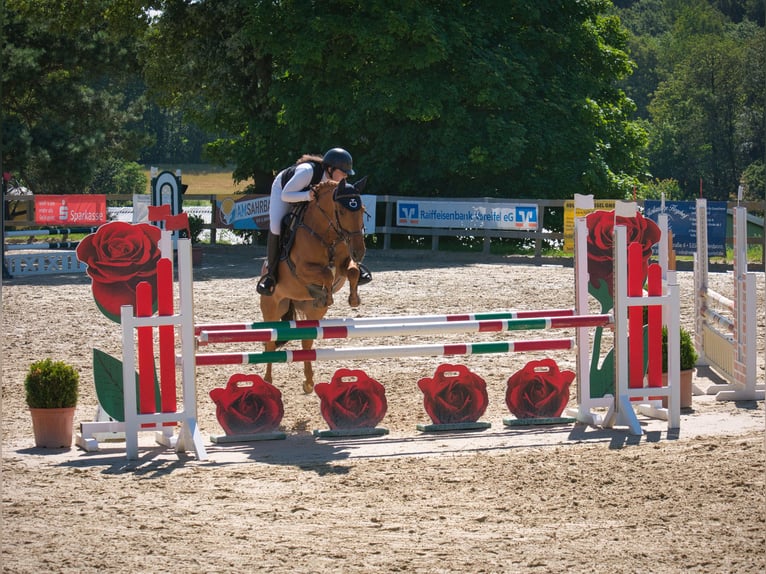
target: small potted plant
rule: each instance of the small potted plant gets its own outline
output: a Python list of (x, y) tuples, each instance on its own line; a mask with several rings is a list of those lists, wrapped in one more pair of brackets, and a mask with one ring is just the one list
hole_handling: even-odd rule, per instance
[(201, 235), (204, 229), (205, 224), (202, 217), (195, 215), (190, 215), (188, 219), (189, 225), (190, 237), (192, 245), (192, 263), (195, 265), (201, 264), (202, 258)]
[(48, 358), (31, 364), (25, 379), (26, 401), (31, 413), (36, 447), (51, 448), (71, 447), (73, 434), (73, 420), (79, 392), (79, 373), (70, 365), (62, 361), (54, 361)]
[[(679, 363), (680, 365), (680, 403), (681, 408), (690, 408), (692, 405), (692, 385), (693, 373), (698, 357), (691, 334), (689, 331), (681, 327), (679, 335), (680, 353)], [(668, 336), (667, 327), (663, 325), (662, 336), (662, 365), (663, 377), (666, 381), (667, 376), (668, 348)]]

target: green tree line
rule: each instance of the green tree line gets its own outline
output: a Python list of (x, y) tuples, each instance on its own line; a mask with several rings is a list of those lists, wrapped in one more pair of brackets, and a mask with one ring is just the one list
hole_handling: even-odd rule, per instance
[(357, 173), (369, 175), (377, 193), (417, 195), (567, 198), (578, 192), (600, 197), (651, 196), (661, 190), (679, 197), (694, 197), (702, 180), (707, 198), (729, 198), (743, 182), (752, 197), (764, 197), (766, 153), (766, 43), (763, 0), (646, 0), (611, 2), (604, 0), (427, 0), (284, 0), (276, 3), (253, 0), (5, 0), (2, 19), (2, 168), (21, 177), (37, 193), (127, 192), (140, 186), (141, 164), (204, 161), (232, 167), (237, 180), (255, 179), (255, 192), (267, 192), (274, 173), (302, 154), (342, 146), (353, 152)]

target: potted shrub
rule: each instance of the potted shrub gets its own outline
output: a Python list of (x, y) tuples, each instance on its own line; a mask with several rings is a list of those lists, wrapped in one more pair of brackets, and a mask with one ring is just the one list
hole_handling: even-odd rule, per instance
[[(692, 405), (692, 385), (693, 373), (698, 357), (692, 338), (691, 333), (682, 327), (679, 334), (680, 354), (680, 384), (681, 408), (690, 408)], [(663, 325), (662, 336), (662, 368), (664, 381), (666, 381), (667, 375), (667, 368), (668, 355), (667, 351), (668, 339), (667, 327)], [(663, 399), (663, 404), (666, 404), (667, 400)]]
[(79, 374), (72, 366), (60, 361), (45, 359), (30, 364), (25, 380), (25, 393), (32, 420), (36, 446), (46, 448), (72, 447), (74, 414), (79, 392)]
[(195, 215), (190, 215), (188, 219), (189, 225), (190, 237), (192, 245), (192, 263), (195, 265), (201, 264), (202, 258), (201, 235), (204, 229), (204, 221), (202, 217)]

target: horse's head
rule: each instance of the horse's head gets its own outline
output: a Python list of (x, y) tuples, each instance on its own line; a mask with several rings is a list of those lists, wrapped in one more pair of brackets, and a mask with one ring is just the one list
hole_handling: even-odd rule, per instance
[(364, 238), (364, 218), (365, 212), (360, 193), (364, 190), (367, 180), (366, 176), (354, 184), (344, 180), (339, 183), (333, 193), (336, 221), (344, 239), (348, 243), (352, 259), (360, 263), (365, 256), (366, 248)]

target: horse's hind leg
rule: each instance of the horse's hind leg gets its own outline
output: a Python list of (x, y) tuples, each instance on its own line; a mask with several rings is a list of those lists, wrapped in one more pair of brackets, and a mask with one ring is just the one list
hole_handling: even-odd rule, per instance
[[(263, 378), (266, 382), (271, 383), (273, 382), (272, 371), (272, 363), (266, 363), (266, 370)], [(276, 346), (274, 343), (264, 343), (265, 351), (270, 352), (275, 350)]]
[[(311, 394), (314, 388), (314, 384), (313, 363), (310, 361), (304, 361), (304, 377), (303, 390), (305, 394)], [(302, 340), (302, 348), (304, 351), (309, 350), (313, 347), (314, 341), (309, 339), (310, 340)]]

